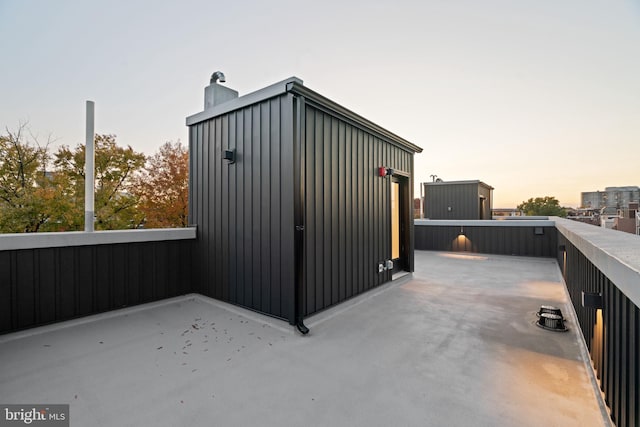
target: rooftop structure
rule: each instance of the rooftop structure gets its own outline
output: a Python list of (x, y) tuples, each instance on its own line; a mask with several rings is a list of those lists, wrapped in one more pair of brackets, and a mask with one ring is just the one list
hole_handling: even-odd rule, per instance
[(479, 180), (451, 181), (444, 181), (438, 180), (421, 184), (424, 197), (424, 218), (429, 219), (458, 220), (487, 220), (492, 218), (492, 212), (493, 204), (492, 199), (493, 187)]
[(292, 77), (241, 97), (214, 81), (205, 89), (205, 110), (187, 118), (190, 134), (190, 178), (189, 223), (198, 224), (195, 258), (195, 286), (199, 293), (284, 319), (304, 330), (303, 318), (391, 280), (395, 272), (413, 272), (413, 157), (421, 148), (311, 90), (298, 78)]

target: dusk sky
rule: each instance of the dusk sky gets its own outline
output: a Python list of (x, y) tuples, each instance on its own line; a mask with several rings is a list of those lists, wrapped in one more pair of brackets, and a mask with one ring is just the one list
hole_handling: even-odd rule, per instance
[(228, 85), (243, 95), (293, 75), (301, 78), (307, 86), (425, 149), (416, 158), (416, 182), (429, 181), (434, 173), (446, 181), (480, 179), (494, 187), (494, 208), (513, 207), (530, 197), (553, 195), (565, 206), (579, 206), (581, 191), (603, 190), (606, 186), (640, 185), (640, 1), (538, 0), (306, 1), (66, 1), (0, 0), (0, 51), (3, 62), (0, 81), (0, 127), (15, 129), (21, 121), (28, 121), (32, 132), (44, 141), (50, 133), (58, 144), (74, 146), (84, 141), (85, 100), (96, 102), (96, 132), (116, 134), (118, 143), (151, 154), (167, 140), (189, 142), (184, 117), (203, 110), (203, 91), (213, 70), (224, 71)]

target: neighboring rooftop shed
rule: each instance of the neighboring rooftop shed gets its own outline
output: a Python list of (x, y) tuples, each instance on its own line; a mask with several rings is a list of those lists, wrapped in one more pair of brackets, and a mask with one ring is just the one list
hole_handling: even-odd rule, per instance
[(235, 92), (217, 83), (221, 74), (215, 73), (205, 93), (205, 111), (188, 117), (190, 158), (190, 223), (197, 224), (196, 264), (196, 292), (284, 319), (301, 326), (304, 317), (389, 281), (396, 270), (413, 271), (413, 225), (412, 216), (414, 153), (422, 149), (305, 87), (300, 79), (293, 77), (238, 98)]
[(448, 182), (440, 181), (423, 183), (424, 205), (424, 219), (454, 219), (475, 220), (492, 219), (492, 192), (494, 188), (479, 180), (468, 180), (464, 181), (454, 181)]

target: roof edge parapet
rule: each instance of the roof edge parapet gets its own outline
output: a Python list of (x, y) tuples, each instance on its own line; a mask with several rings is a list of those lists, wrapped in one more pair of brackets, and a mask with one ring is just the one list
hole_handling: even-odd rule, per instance
[(58, 247), (67, 247), (125, 243), (159, 241), (196, 239), (196, 227), (187, 227), (185, 228), (145, 229), (113, 230), (89, 232), (80, 231), (76, 232), (17, 233), (9, 234), (0, 234), (0, 251)]
[(425, 182), (422, 184), (429, 185), (440, 185), (463, 184), (480, 184), (492, 190), (495, 188), (491, 186), (480, 180), (466, 180), (446, 181), (442, 180), (442, 181)]
[(558, 217), (550, 217), (555, 221), (557, 230), (581, 252), (631, 300), (635, 305), (640, 307), (640, 236), (635, 235), (615, 230), (612, 230)]
[(289, 90), (296, 95), (303, 96), (306, 101), (310, 101), (317, 106), (328, 110), (349, 120), (390, 141), (397, 145), (416, 153), (423, 152), (422, 148), (395, 134), (369, 120), (314, 91), (303, 85), (302, 83), (293, 82), (289, 84)]

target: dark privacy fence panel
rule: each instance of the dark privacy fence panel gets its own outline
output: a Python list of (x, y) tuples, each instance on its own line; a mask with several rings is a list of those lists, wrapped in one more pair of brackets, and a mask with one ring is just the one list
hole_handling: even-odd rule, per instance
[[(382, 178), (378, 176), (378, 167), (383, 165), (413, 175), (413, 154), (367, 131), (348, 121), (307, 104), (303, 112), (301, 156), (302, 160), (301, 171), (304, 211), (304, 314), (308, 315), (340, 302), (390, 280), (390, 271), (378, 272), (377, 264), (391, 258), (390, 225), (390, 177)], [(413, 184), (411, 178), (407, 176), (407, 189), (411, 193)], [(405, 215), (411, 215), (412, 210), (407, 205)], [(409, 193), (407, 201), (414, 198)], [(405, 223), (413, 224), (410, 219)]]
[[(640, 426), (640, 309), (619, 290), (614, 283), (590, 262), (588, 258), (561, 234), (558, 242), (566, 248), (566, 252), (558, 251), (558, 260), (589, 351), (607, 404), (611, 411), (611, 417), (617, 426)], [(582, 307), (582, 291), (589, 292), (602, 293), (603, 301), (603, 310)]]
[[(194, 286), (196, 292), (281, 318), (293, 319), (294, 303), (294, 279), (293, 108), (292, 95), (284, 94), (213, 118), (190, 127), (190, 223), (198, 225), (195, 258), (196, 274)], [(236, 150), (236, 162), (231, 163), (223, 158), (223, 150)]]
[(0, 333), (3, 333), (163, 299), (191, 292), (192, 250), (193, 240), (162, 241), (29, 249), (0, 251)]
[[(557, 232), (554, 226), (543, 227), (525, 226), (476, 226), (424, 225), (415, 224), (415, 249), (421, 250), (454, 251), (509, 255), (547, 257), (557, 257)], [(536, 229), (541, 229), (543, 234), (536, 234)]]

